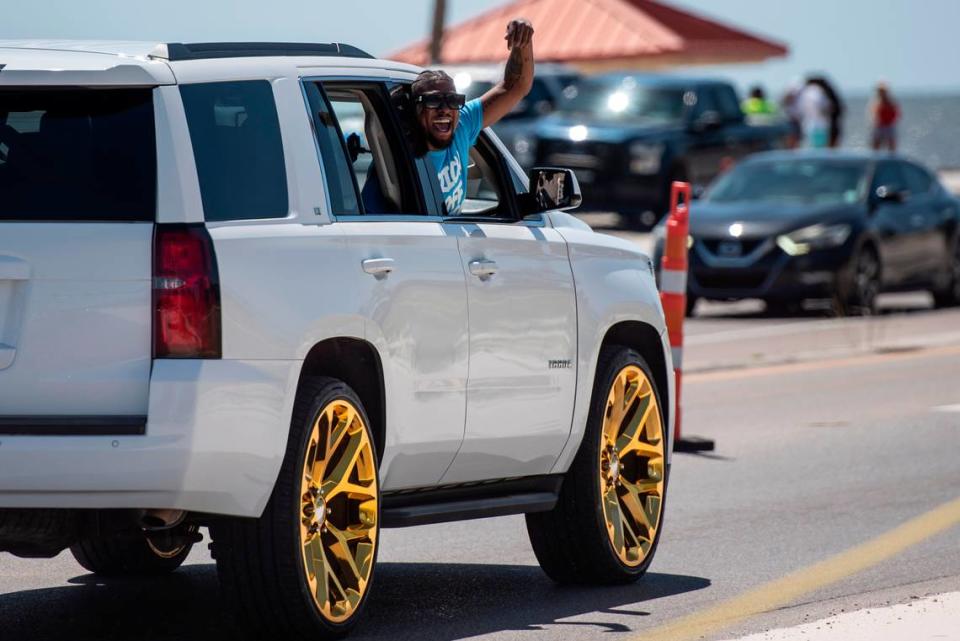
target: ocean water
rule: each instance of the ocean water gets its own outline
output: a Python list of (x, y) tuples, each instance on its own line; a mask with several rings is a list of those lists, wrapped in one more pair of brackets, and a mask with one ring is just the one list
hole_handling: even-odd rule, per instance
[[(932, 169), (960, 169), (960, 94), (895, 95), (902, 111), (899, 126), (899, 150), (921, 162)], [(866, 112), (870, 96), (845, 96), (846, 111), (842, 146), (849, 148), (868, 148), (870, 133)]]

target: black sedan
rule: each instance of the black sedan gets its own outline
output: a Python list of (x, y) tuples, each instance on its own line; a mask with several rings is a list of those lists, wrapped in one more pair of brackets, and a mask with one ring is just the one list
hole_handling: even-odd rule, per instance
[[(701, 199), (691, 204), (689, 254), (688, 311), (698, 299), (734, 300), (754, 297), (765, 300), (769, 309), (787, 311), (806, 299), (831, 299), (839, 314), (871, 314), (876, 312), (876, 297), (881, 291), (930, 290), (938, 307), (960, 304), (960, 202), (947, 192), (932, 173), (915, 162), (896, 155), (829, 151), (767, 152), (749, 157), (718, 179)], [(664, 225), (656, 227), (656, 265), (662, 253)]]

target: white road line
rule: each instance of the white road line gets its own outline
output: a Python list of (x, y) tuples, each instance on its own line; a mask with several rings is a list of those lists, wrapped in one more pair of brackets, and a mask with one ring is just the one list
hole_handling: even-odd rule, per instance
[(955, 404), (953, 405), (947, 405), (935, 407), (934, 406), (933, 411), (944, 412), (952, 412), (950, 413), (956, 412), (960, 413), (960, 404)]
[(960, 641), (960, 592), (951, 592), (913, 600), (909, 603), (845, 613), (790, 628), (773, 629), (767, 632), (741, 637), (737, 641), (877, 641), (930, 641)]

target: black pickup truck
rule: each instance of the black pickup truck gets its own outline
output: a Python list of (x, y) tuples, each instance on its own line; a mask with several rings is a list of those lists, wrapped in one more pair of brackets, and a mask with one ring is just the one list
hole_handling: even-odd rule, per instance
[(690, 181), (696, 192), (703, 189), (725, 166), (752, 152), (781, 147), (789, 133), (788, 124), (776, 119), (760, 124), (746, 122), (735, 89), (725, 81), (668, 76), (609, 74), (582, 80), (577, 87), (577, 95), (560, 105), (558, 111), (541, 120), (536, 129), (536, 165), (571, 167), (575, 170), (583, 193), (583, 210), (618, 211), (626, 225), (638, 228), (651, 228), (668, 211), (670, 183), (675, 180)]

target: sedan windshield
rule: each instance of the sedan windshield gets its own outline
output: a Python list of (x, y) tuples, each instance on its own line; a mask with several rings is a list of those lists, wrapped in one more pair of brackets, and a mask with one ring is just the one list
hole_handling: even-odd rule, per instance
[(619, 84), (595, 81), (584, 81), (577, 85), (575, 95), (560, 105), (562, 111), (585, 114), (607, 118), (638, 119), (671, 122), (679, 121), (683, 118), (685, 107), (684, 99), (685, 93), (684, 89), (673, 87), (645, 87), (627, 80)]
[(860, 202), (866, 191), (866, 167), (864, 163), (847, 161), (795, 160), (743, 163), (719, 178), (704, 198), (712, 202), (725, 203), (749, 201), (814, 204), (835, 204)]

